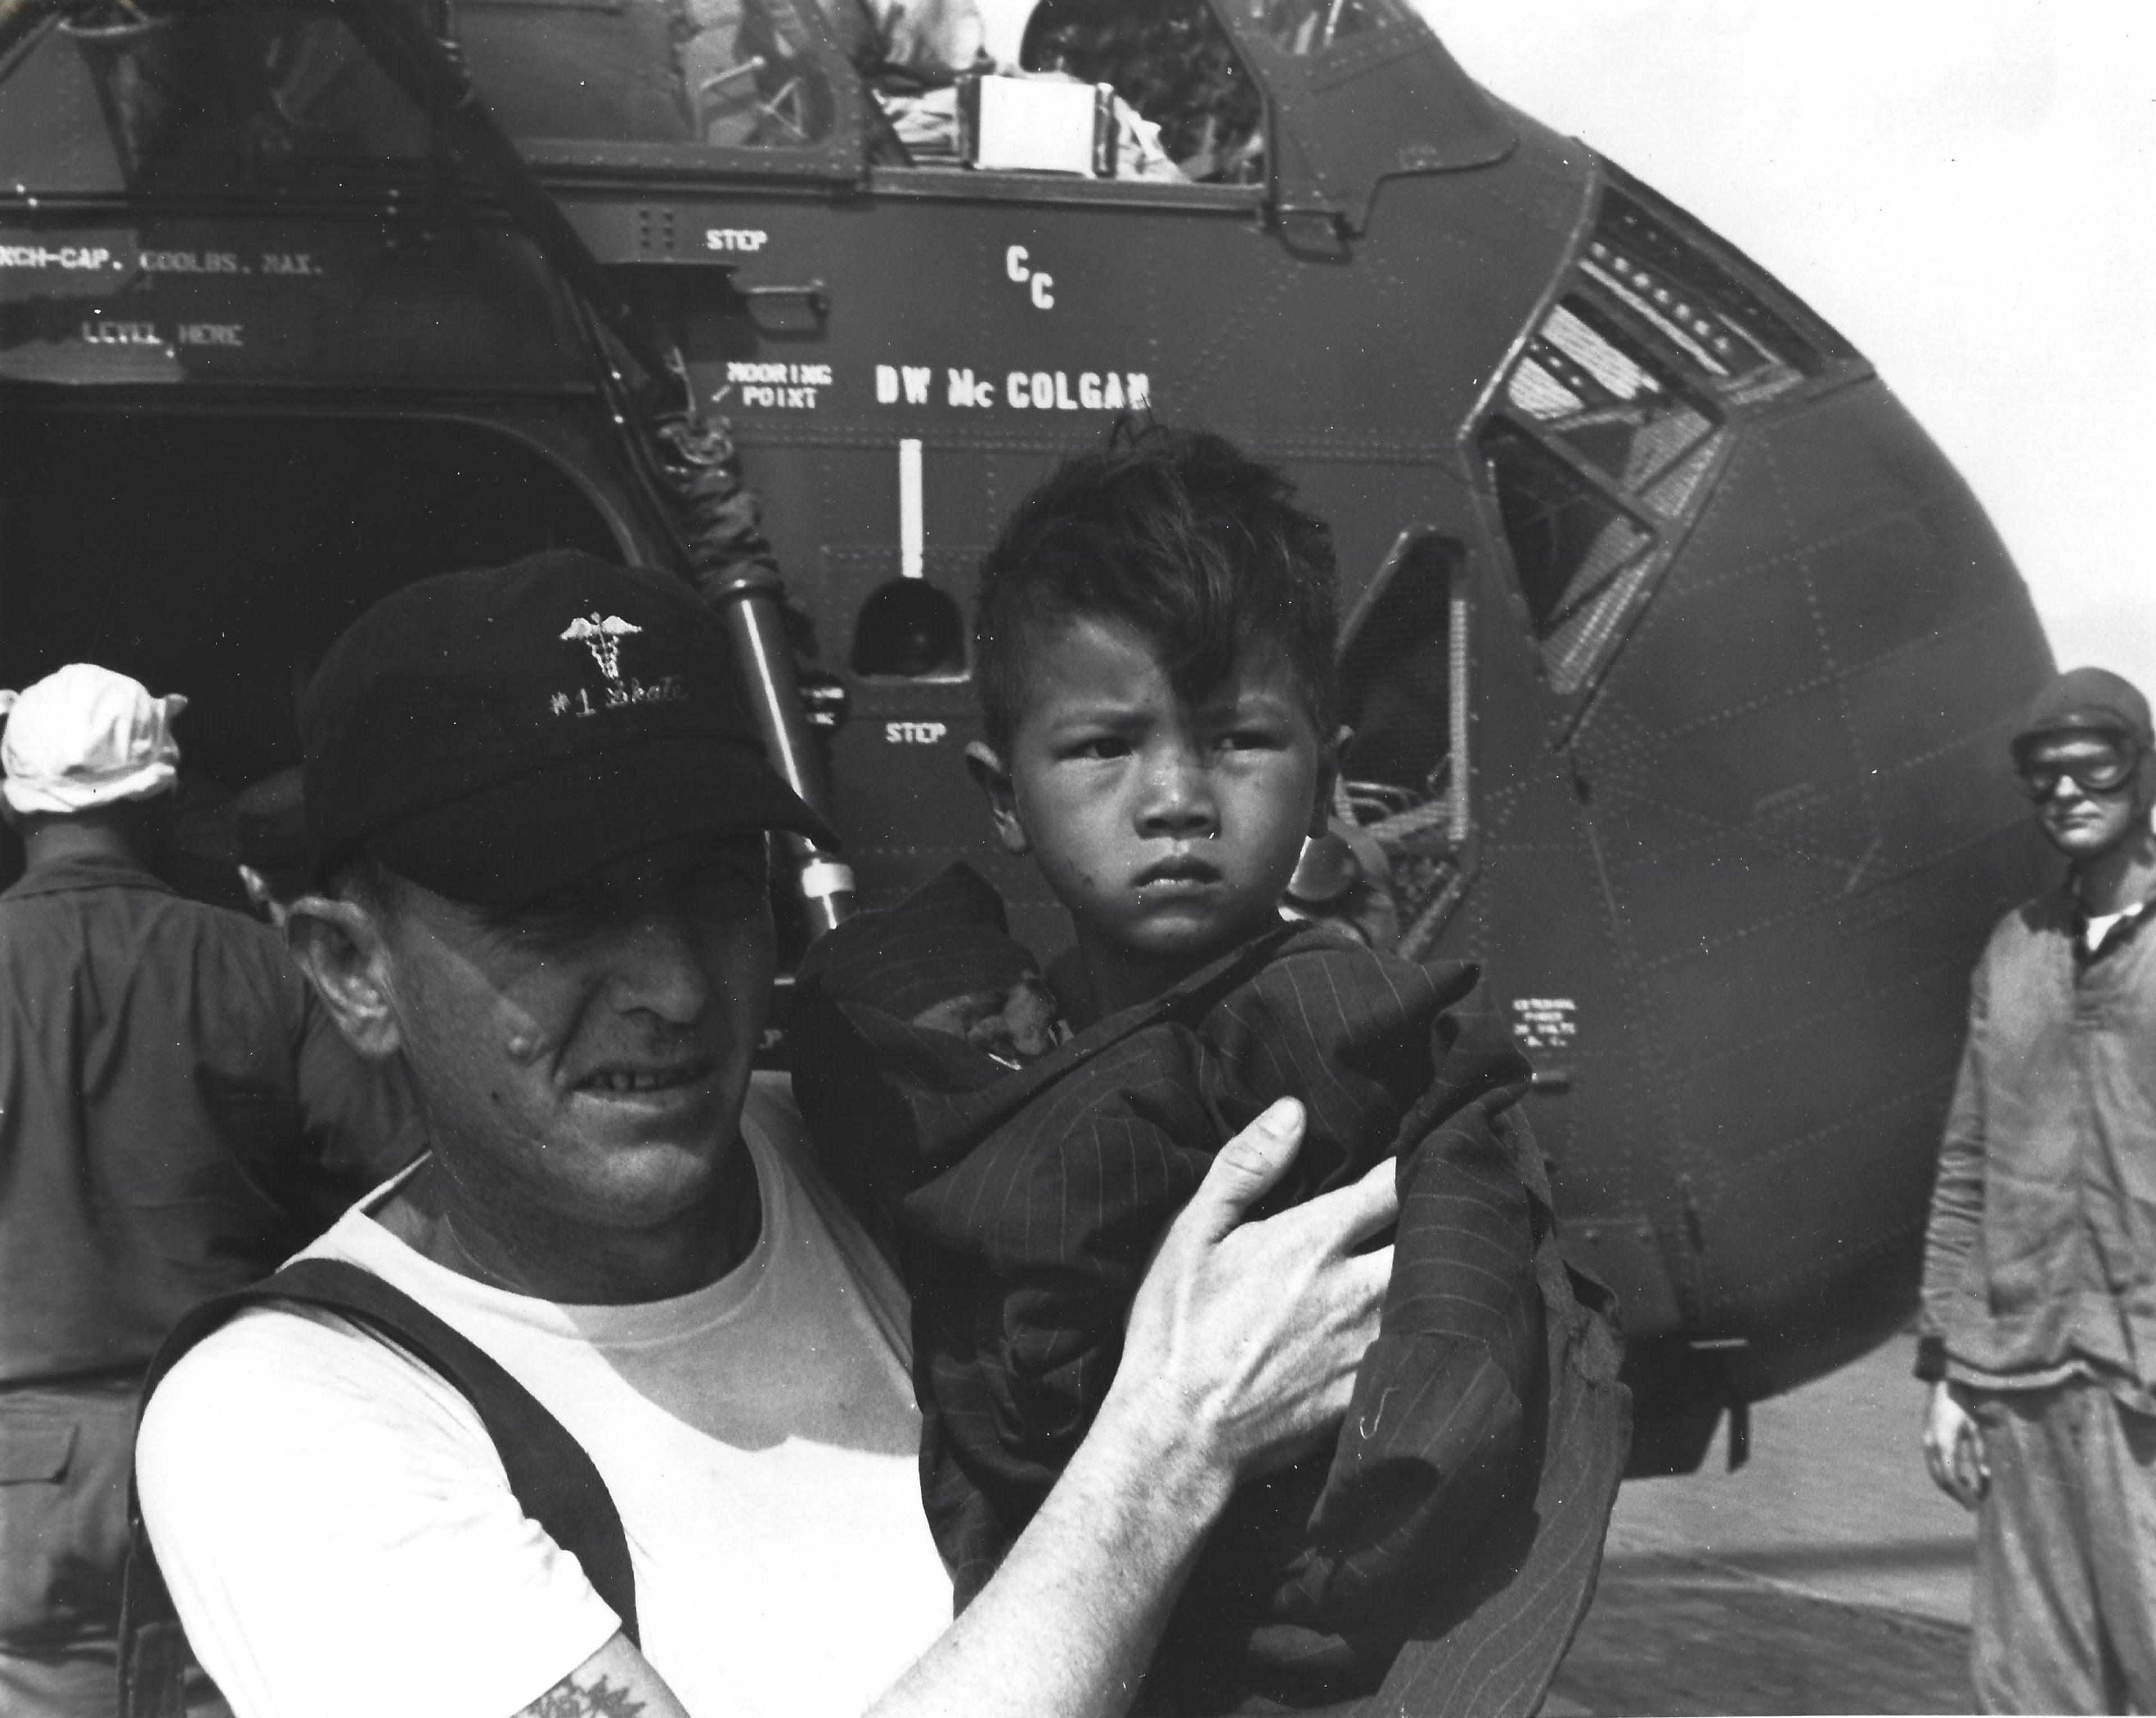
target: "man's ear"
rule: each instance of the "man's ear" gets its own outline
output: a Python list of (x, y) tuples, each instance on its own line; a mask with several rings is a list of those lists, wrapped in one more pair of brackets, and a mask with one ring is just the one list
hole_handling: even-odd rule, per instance
[(973, 742), (965, 748), (968, 769), (983, 795), (1003, 846), (1013, 856), (1022, 856), (1029, 852), (1031, 845), (1020, 818), (1010, 774), (998, 753), (983, 742)]
[(1344, 725), (1339, 728), (1329, 744), (1321, 747), (1314, 810), (1308, 833), (1312, 838), (1326, 833), (1333, 809), (1338, 777), (1354, 733), (1352, 728)]
[(381, 927), (372, 913), (358, 903), (321, 895), (307, 895), (290, 903), (283, 928), (292, 955), (347, 1040), (361, 1055), (374, 1060), (386, 1060), (402, 1047), (401, 1025), (394, 1006), (389, 950)]

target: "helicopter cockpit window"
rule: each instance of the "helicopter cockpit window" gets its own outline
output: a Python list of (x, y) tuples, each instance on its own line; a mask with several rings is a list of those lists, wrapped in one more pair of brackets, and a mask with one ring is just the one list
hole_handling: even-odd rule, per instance
[(1521, 588), (1554, 690), (1569, 694), (1585, 685), (1704, 502), (1732, 440), (1731, 416), (1796, 387), (1829, 361), (1821, 347), (1639, 200), (1611, 186), (1568, 287), (1548, 308), (1519, 353), (1477, 435)]
[(433, 142), (425, 113), (393, 82), (337, 18), (318, 7), (274, 3), (192, 7), (116, 2), (69, 9), (8, 73), (24, 87), (57, 91), (83, 85), (103, 123), (116, 164), (131, 192), (139, 195), (182, 194), (204, 187), (269, 191), (366, 185), (372, 168), (406, 177), (431, 158)]
[(1728, 433), (1700, 397), (1640, 361), (1638, 348), (1597, 327), (1584, 300), (1553, 306), (1507, 379), (1501, 407), (1478, 435), (1522, 593), (1556, 690), (1576, 691), (1673, 543), (1671, 527), (1682, 520), (1727, 442)]
[(897, 0), (824, 0), (855, 21), (837, 28), (908, 165), (1071, 173), (1081, 177), (1168, 183), (1253, 184), (1263, 177), (1263, 100), (1204, 0), (1052, 0), (1003, 6), (1006, 23), (1024, 22), (1014, 64), (990, 51), (994, 0), (960, 0), (915, 9)]
[(1258, 85), (1240, 63), (1205, 0), (1042, 0), (1028, 22), (1020, 59), (1028, 71), (1062, 74), (1085, 83), (1106, 84), (1150, 132), (1147, 141), (1169, 172), (1125, 172), (1125, 177), (1150, 177), (1216, 184), (1255, 184), (1264, 178), (1264, 103)]
[[(426, 109), (388, 75), (334, 8), (290, 0), (234, 0), (203, 6), (177, 0), (116, 0), (71, 7), (8, 75), (60, 89), (86, 80), (131, 191), (139, 194), (184, 193), (204, 185), (283, 194), (302, 189), (352, 190), (443, 172), (439, 141)], [(511, 136), (532, 143), (715, 147), (800, 156), (831, 147), (846, 65), (826, 45), (812, 0), (459, 0), (453, 6), (418, 0), (433, 26), (469, 67), (480, 96)]]
[(512, 136), (549, 141), (698, 144), (760, 150), (801, 150), (822, 143), (830, 134), (836, 110), (830, 68), (819, 50), (814, 27), (793, 0), (459, 0), (454, 13), (459, 38), (482, 95)]
[(1320, 54), (1358, 35), (1411, 18), (1412, 11), (1399, 0), (1235, 0), (1235, 3), (1285, 52), (1301, 58)]

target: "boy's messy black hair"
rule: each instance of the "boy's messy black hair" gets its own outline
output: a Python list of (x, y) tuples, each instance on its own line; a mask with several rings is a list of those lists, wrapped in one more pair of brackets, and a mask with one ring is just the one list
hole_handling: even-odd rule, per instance
[(1063, 625), (1088, 616), (1129, 625), (1158, 651), (1179, 697), (1199, 698), (1217, 688), (1256, 642), (1280, 646), (1320, 739), (1332, 735), (1336, 702), (1337, 574), (1331, 532), (1323, 521), (1296, 507), (1290, 480), (1215, 435), (1125, 418), (1118, 419), (1102, 449), (1067, 459), (1022, 501), (984, 559), (975, 613), (975, 676), (988, 744), (1007, 755), (1037, 655)]

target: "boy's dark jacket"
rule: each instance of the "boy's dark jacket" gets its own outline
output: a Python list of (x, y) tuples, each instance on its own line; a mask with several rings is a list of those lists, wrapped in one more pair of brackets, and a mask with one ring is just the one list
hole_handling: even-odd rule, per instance
[(1401, 1217), (1380, 1336), (1364, 1356), (1336, 1449), (1237, 1491), (1172, 1618), (1142, 1704), (1178, 1712), (1358, 1701), (1370, 1711), (1533, 1711), (1589, 1602), (1629, 1438), (1630, 1412), (1608, 1293), (1563, 1263), (1541, 1157), (1516, 1107), (1528, 1069), (1496, 1030), (1451, 1013), (1476, 983), (1472, 965), (1401, 962), (1312, 927), (1270, 931), (1157, 1000), (1103, 1020), (1018, 1071), (948, 1032), (920, 1030), (860, 996), (887, 994), (896, 967), (934, 960), (940, 937), (910, 910), (935, 891), (1000, 904), (983, 881), (946, 876), (899, 909), (850, 921), (814, 949), (796, 986), (791, 1032), (796, 1094), (825, 1157), (892, 1221), (912, 1297), (924, 1501), (963, 1606), (991, 1575), (1086, 1432), (1118, 1361), (1124, 1314), (1161, 1231), (1198, 1186), (1216, 1148), (1282, 1094), (1303, 1101), (1310, 1123), (1296, 1164), (1258, 1214), (1349, 1182), (1383, 1157), (1397, 1157)]

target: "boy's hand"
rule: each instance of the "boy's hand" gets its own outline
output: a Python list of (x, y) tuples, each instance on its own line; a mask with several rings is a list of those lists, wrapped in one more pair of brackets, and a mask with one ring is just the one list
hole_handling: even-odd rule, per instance
[(1260, 1222), (1245, 1222), (1245, 1214), (1278, 1180), (1297, 1153), (1305, 1125), (1301, 1105), (1283, 1098), (1219, 1150), (1199, 1190), (1168, 1232), (1132, 1307), (1123, 1356), (1111, 1397), (1152, 1419), (1157, 1429), (1181, 1427), (1199, 1441), (1193, 1451), (1225, 1482), (1279, 1467), (1320, 1445), (1346, 1410), (1358, 1365), (1375, 1335), (1394, 1257), (1391, 1245), (1363, 1253), (1352, 1250), (1398, 1216), (1394, 1163), (1379, 1163), (1361, 1180)]

